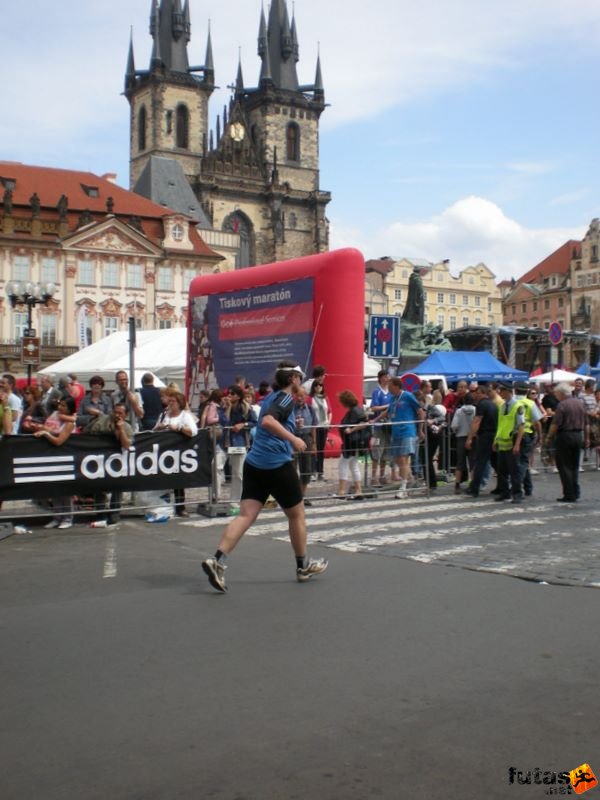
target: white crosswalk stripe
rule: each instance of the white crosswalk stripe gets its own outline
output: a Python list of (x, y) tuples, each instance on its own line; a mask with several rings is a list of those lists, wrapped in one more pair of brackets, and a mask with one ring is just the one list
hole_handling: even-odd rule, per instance
[[(600, 509), (572, 507), (558, 509), (552, 501), (530, 500), (523, 504), (495, 503), (486, 497), (476, 500), (460, 498), (414, 496), (405, 500), (381, 498), (350, 507), (346, 501), (333, 500), (321, 506), (317, 503), (307, 511), (308, 541), (348, 553), (376, 553), (410, 559), (425, 564), (439, 563), (542, 580), (546, 580), (555, 573), (564, 582), (578, 583), (576, 578), (568, 579), (573, 567), (569, 554), (569, 542), (577, 534), (578, 556), (589, 547), (589, 556), (595, 560), (598, 528), (593, 526), (600, 516)], [(288, 541), (286, 517), (277, 509), (265, 511), (248, 532), (248, 536), (270, 536), (279, 541)], [(227, 524), (228, 519), (192, 520), (186, 524), (201, 528)], [(586, 541), (580, 542), (581, 528), (585, 530)], [(600, 585), (590, 578), (585, 585)]]

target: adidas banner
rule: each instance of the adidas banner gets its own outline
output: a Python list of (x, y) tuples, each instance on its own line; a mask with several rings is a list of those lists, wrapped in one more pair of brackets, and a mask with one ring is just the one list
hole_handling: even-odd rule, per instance
[(140, 491), (205, 486), (211, 485), (212, 444), (206, 431), (200, 431), (197, 436), (189, 438), (177, 433), (163, 431), (138, 433), (128, 451), (117, 446), (113, 437), (81, 434), (72, 435), (62, 446), (54, 446), (45, 439), (28, 435), (6, 436), (0, 439), (0, 499), (10, 500), (94, 493), (98, 491)]

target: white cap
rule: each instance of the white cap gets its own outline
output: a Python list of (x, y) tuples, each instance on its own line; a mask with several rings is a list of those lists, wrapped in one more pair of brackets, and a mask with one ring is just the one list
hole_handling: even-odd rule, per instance
[(299, 373), (303, 381), (306, 376), (302, 369), (298, 364), (297, 366), (291, 367), (283, 367), (279, 369), (282, 371), (291, 372), (295, 372)]

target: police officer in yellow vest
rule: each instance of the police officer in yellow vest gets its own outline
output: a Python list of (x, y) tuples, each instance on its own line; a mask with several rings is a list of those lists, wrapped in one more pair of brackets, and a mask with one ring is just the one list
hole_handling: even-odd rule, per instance
[(525, 496), (531, 496), (533, 492), (533, 485), (529, 465), (531, 454), (536, 442), (542, 439), (541, 421), (544, 415), (535, 402), (526, 396), (530, 388), (527, 383), (516, 383), (515, 391), (518, 402), (522, 404), (524, 409), (524, 434), (521, 443), (519, 458), (520, 474), (523, 491)]
[(498, 411), (498, 421), (496, 435), (494, 439), (493, 449), (497, 452), (497, 461), (496, 465), (498, 484), (498, 493), (494, 499), (500, 501), (512, 499), (513, 504), (523, 502), (523, 493), (519, 461), (519, 455), (525, 428), (525, 416), (524, 405), (514, 397), (512, 383), (499, 383), (499, 392), (503, 402)]

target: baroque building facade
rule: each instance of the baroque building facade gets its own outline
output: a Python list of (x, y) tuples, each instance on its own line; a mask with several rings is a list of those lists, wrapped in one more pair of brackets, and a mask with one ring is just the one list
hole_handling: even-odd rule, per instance
[(497, 325), (501, 323), (502, 313), (502, 295), (495, 282), (495, 276), (484, 263), (467, 267), (455, 275), (451, 274), (449, 261), (436, 262), (416, 261), (405, 258), (397, 260), (386, 258), (366, 261), (366, 293), (367, 305), (365, 310), (367, 314), (387, 314), (402, 315), (407, 298), (409, 279), (412, 272), (416, 271), (420, 274), (424, 290), (424, 309), (425, 321), (441, 327), (445, 332), (472, 325)]
[[(600, 220), (594, 217), (591, 221), (583, 240), (569, 240), (513, 283), (503, 300), (503, 320), (505, 325), (526, 327), (546, 331), (554, 321), (560, 323), (565, 335), (558, 352), (558, 362), (573, 369), (582, 363), (596, 362), (600, 335)], [(546, 365), (552, 363), (549, 345), (545, 345), (543, 356)]]
[(112, 175), (101, 177), (90, 173), (30, 166), (12, 162), (0, 162), (0, 358), (3, 369), (21, 372), (19, 342), (28, 323), (27, 306), (17, 304), (13, 309), (7, 295), (8, 282), (54, 284), (56, 291), (48, 304), (32, 307), (32, 325), (40, 339), (43, 366), (56, 361), (79, 347), (126, 328), (130, 317), (136, 319), (136, 327), (152, 329), (185, 326), (187, 319), (188, 286), (194, 276), (218, 269), (223, 259), (203, 241), (193, 220), (117, 186)]
[(313, 83), (303, 86), (298, 79), (299, 46), (295, 16), (290, 20), (286, 0), (272, 0), (267, 19), (261, 10), (258, 28), (258, 53), (261, 64), (257, 87), (246, 87), (240, 61), (230, 102), (216, 122), (216, 131), (209, 130), (209, 101), (216, 84), (211, 38), (209, 32), (203, 66), (189, 65), (188, 48), (191, 38), (189, 0), (152, 0), (150, 18), (152, 51), (148, 70), (136, 70), (133, 47), (130, 43), (125, 80), (125, 93), (130, 105), (130, 186), (152, 199), (145, 174), (156, 158), (177, 161), (202, 210), (205, 220), (200, 222), (205, 240), (219, 249), (218, 235), (230, 235), (229, 249), (220, 249), (226, 259), (225, 267), (238, 268), (327, 251), (329, 234), (325, 208), (332, 197), (319, 186), (319, 119), (326, 105), (319, 57)]

